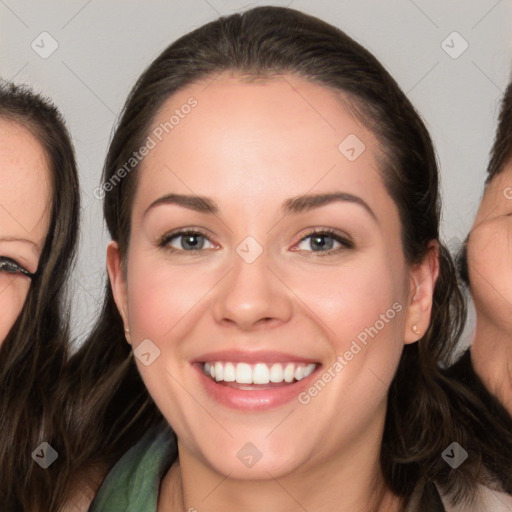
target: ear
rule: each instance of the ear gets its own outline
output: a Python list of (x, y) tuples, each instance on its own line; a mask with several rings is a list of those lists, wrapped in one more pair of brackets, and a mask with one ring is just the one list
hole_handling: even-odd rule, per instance
[(419, 340), (425, 333), (429, 327), (432, 310), (434, 289), (439, 275), (439, 244), (436, 240), (432, 240), (429, 244), (427, 251), (423, 261), (413, 266), (410, 271), (410, 276), (409, 299), (406, 324), (405, 341), (406, 344), (413, 343)]
[(119, 312), (123, 320), (126, 339), (131, 345), (131, 339), (130, 332), (126, 330), (129, 329), (128, 316), (128, 304), (126, 286), (125, 280), (121, 263), (120, 251), (117, 242), (111, 240), (107, 247), (107, 253), (106, 262), (110, 283), (115, 301)]

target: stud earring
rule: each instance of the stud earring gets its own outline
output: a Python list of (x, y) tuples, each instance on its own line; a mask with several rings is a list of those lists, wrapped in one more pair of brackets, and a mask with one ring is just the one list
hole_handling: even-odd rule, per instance
[(412, 330), (415, 334), (419, 334), (419, 331), (417, 326), (415, 325), (412, 326)]
[(130, 334), (130, 329), (128, 328), (124, 328), (125, 334), (126, 342), (131, 345), (131, 341), (128, 335)]

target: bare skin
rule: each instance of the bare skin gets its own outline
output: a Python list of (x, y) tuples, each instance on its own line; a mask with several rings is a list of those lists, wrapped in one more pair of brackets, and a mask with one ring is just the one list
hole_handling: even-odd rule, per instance
[(476, 371), (490, 391), (497, 396), (512, 415), (512, 162), (509, 162), (501, 173), (496, 176), (487, 186), (468, 240), (468, 263), (471, 291), (476, 311), (476, 326), (475, 335), (471, 348), (472, 361)]
[[(136, 361), (149, 392), (178, 437), (179, 465), (174, 465), (161, 482), (158, 511), (303, 511), (401, 511), (401, 501), (384, 485), (379, 460), (388, 391), (405, 344), (417, 341), (429, 326), (433, 288), (439, 272), (435, 245), (421, 264), (411, 267), (406, 263), (401, 244), (399, 211), (381, 181), (377, 160), (381, 150), (374, 136), (356, 119), (332, 91), (290, 75), (252, 84), (224, 74), (205, 87), (205, 83), (189, 86), (168, 99), (153, 125), (163, 123), (192, 95), (199, 104), (144, 158), (132, 211), (132, 228), (125, 275), (115, 241), (108, 246), (107, 264), (116, 302), (129, 333), (126, 338), (135, 347), (148, 338), (161, 352), (149, 367)], [(207, 391), (195, 362), (210, 351), (235, 350), (243, 352), (278, 351), (317, 361), (318, 376), (348, 351), (357, 335), (376, 323), (396, 303), (400, 309), (358, 353), (307, 406), (295, 399), (271, 408), (253, 410), (223, 405)], [(299, 213), (282, 213), (281, 204), (294, 196), (343, 191), (345, 198)], [(200, 212), (161, 199), (170, 194), (209, 196), (219, 207), (215, 214)], [(337, 147), (352, 133), (365, 143), (365, 150), (352, 162)], [(327, 252), (314, 250), (312, 230), (332, 229), (342, 241), (334, 239)], [(186, 228), (201, 229), (204, 245), (193, 254), (176, 233)], [(250, 235), (264, 251), (250, 264), (237, 253), (236, 247)], [(237, 452), (250, 441), (263, 456), (251, 467), (242, 464)]]

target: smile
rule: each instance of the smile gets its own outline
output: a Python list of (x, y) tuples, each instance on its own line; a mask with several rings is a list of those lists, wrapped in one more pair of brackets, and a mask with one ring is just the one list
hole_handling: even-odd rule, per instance
[(303, 390), (309, 386), (320, 370), (322, 364), (305, 358), (277, 352), (262, 351), (250, 353), (239, 351), (226, 351), (204, 355), (192, 362), (202, 387), (209, 397), (217, 403), (232, 409), (248, 412), (259, 412), (288, 404), (296, 404), (296, 398)]

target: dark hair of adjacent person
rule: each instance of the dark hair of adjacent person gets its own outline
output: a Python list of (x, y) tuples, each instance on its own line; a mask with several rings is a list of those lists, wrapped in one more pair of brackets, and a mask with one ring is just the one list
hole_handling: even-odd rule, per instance
[[(398, 207), (402, 226), (402, 242), (406, 260), (410, 265), (423, 261), (430, 241), (439, 237), (440, 204), (437, 163), (431, 139), (421, 118), (394, 80), (373, 55), (339, 29), (321, 20), (289, 8), (259, 7), (242, 13), (219, 18), (181, 37), (162, 52), (140, 76), (128, 97), (107, 154), (102, 180), (107, 183), (147, 138), (152, 123), (164, 104), (174, 93), (200, 80), (212, 80), (225, 70), (248, 80), (270, 78), (275, 75), (291, 73), (332, 90), (378, 138), (384, 154), (381, 163), (382, 180)], [(407, 501), (417, 484), (425, 480), (436, 481), (457, 500), (471, 493), (482, 458), (478, 448), (452, 416), (450, 398), (463, 392), (459, 387), (451, 389), (451, 382), (439, 369), (447, 363), (464, 325), (466, 314), (453, 263), (446, 247), (439, 245), (440, 273), (435, 289), (431, 324), (420, 342), (406, 346), (388, 396), (388, 407), (380, 460), (382, 471), (389, 488)], [(150, 426), (161, 422), (163, 418), (144, 386), (125, 338), (123, 323), (114, 302), (111, 287), (107, 284), (102, 312), (90, 336), (69, 363), (61, 417), (67, 422), (72, 475), (65, 475), (65, 481), (77, 483), (88, 474), (86, 469), (109, 468)], [(124, 265), (130, 236), (130, 219), (138, 172), (134, 169), (104, 197), (104, 215), (112, 239), (118, 242)], [(440, 454), (454, 441), (471, 448), (468, 460), (454, 472)]]
[(0, 348), (0, 510), (44, 510), (53, 488), (53, 478), (48, 469), (43, 469), (30, 456), (42, 441), (48, 441), (54, 424), (51, 413), (56, 386), (65, 364), (69, 337), (66, 301), (66, 280), (73, 263), (78, 235), (79, 209), (79, 184), (73, 146), (61, 114), (51, 101), (34, 92), (27, 87), (0, 80), (0, 119), (15, 123), (29, 131), (43, 148), (49, 171), (51, 196), (49, 229), (40, 257), (37, 271), (32, 281), (21, 312)]
[[(512, 417), (498, 399), (489, 392), (473, 368), (469, 350), (448, 370), (450, 375), (462, 382), (476, 394), (476, 401), (474, 397), (458, 402), (457, 413), (472, 429), (472, 438), (483, 446), (490, 445), (487, 449), (483, 449), (485, 466), (498, 476), (502, 488), (507, 492), (512, 493)], [(501, 101), (498, 125), (490, 155), (485, 186), (501, 173), (512, 158), (512, 80), (508, 86)], [(467, 252), (468, 234), (457, 256), (456, 263), (458, 272), (468, 292), (471, 288), (468, 267)], [(489, 413), (496, 421), (492, 423), (492, 429), (487, 425), (479, 420), (478, 416), (481, 410), (481, 405), (485, 406)]]

